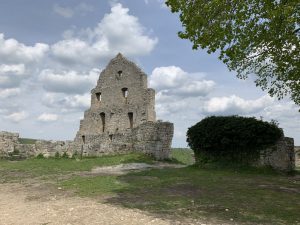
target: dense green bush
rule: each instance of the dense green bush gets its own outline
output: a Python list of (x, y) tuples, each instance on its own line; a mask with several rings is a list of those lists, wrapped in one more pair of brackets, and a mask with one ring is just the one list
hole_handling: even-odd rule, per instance
[(283, 136), (283, 132), (275, 122), (267, 122), (253, 118), (234, 116), (211, 116), (204, 119), (188, 129), (187, 134), (187, 141), (190, 147), (194, 150), (196, 161), (198, 163), (209, 160), (245, 163), (250, 163), (258, 159), (260, 155), (260, 151), (271, 145), (275, 144), (277, 140)]
[(40, 153), (35, 157), (38, 159), (44, 159), (45, 158), (43, 154), (41, 153)]

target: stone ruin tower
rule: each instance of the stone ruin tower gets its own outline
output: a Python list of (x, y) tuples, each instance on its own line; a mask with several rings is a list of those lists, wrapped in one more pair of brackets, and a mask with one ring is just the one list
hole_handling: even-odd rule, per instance
[(123, 152), (137, 151), (153, 155), (158, 159), (164, 159), (169, 157), (174, 128), (172, 123), (156, 121), (155, 104), (155, 90), (147, 87), (147, 75), (135, 64), (124, 57), (119, 53), (115, 58), (111, 60), (107, 66), (101, 73), (96, 86), (91, 92), (91, 106), (84, 114), (84, 119), (80, 121), (80, 128), (75, 138), (76, 148), (84, 155), (93, 156)]

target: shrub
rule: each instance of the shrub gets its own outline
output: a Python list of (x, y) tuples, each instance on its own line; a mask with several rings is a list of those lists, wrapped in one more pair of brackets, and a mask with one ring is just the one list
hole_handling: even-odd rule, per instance
[(253, 118), (234, 116), (211, 116), (204, 119), (188, 129), (187, 134), (187, 141), (190, 147), (194, 150), (196, 163), (206, 162), (210, 160), (217, 161), (226, 161), (242, 163), (252, 163), (258, 159), (261, 151), (270, 146), (275, 144), (283, 135), (282, 129), (278, 128), (278, 124), (273, 121), (271, 123)]
[(67, 158), (68, 160), (69, 157), (67, 153), (68, 152), (64, 152), (62, 156), (62, 158)]
[(40, 153), (35, 157), (38, 159), (44, 159), (45, 158), (43, 154), (41, 153)]
[(54, 158), (59, 159), (60, 157), (60, 156), (59, 152), (56, 152), (54, 156)]
[(77, 150), (73, 153), (72, 158), (73, 159), (74, 159), (78, 158), (78, 154), (79, 155), (77, 151)]

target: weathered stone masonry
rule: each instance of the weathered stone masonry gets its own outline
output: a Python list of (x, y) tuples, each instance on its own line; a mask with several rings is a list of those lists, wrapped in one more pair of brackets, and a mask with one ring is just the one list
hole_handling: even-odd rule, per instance
[(120, 54), (118, 54), (115, 58), (110, 61), (108, 65), (101, 73), (97, 85), (91, 92), (91, 107), (84, 114), (84, 119), (80, 121), (80, 128), (76, 135), (75, 142), (81, 148), (76, 150), (81, 152), (85, 155), (99, 155), (109, 153), (133, 151), (140, 151), (154, 155), (157, 159), (164, 159), (169, 157), (173, 132), (173, 124), (168, 122), (160, 122), (156, 121), (155, 104), (155, 92), (152, 88), (147, 88), (147, 75), (139, 68)]

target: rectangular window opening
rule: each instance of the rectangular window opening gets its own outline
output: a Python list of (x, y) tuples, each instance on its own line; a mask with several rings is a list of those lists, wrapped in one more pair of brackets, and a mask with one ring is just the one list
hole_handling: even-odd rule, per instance
[(101, 112), (103, 113), (100, 113), (101, 120), (102, 124), (102, 132), (106, 131), (105, 130), (105, 113)]
[(101, 93), (102, 92), (98, 92), (97, 94), (96, 92), (96, 97), (97, 101), (101, 102), (101, 96), (102, 98)]
[(129, 124), (131, 130), (133, 127), (133, 114), (134, 113), (130, 112), (128, 114)]

